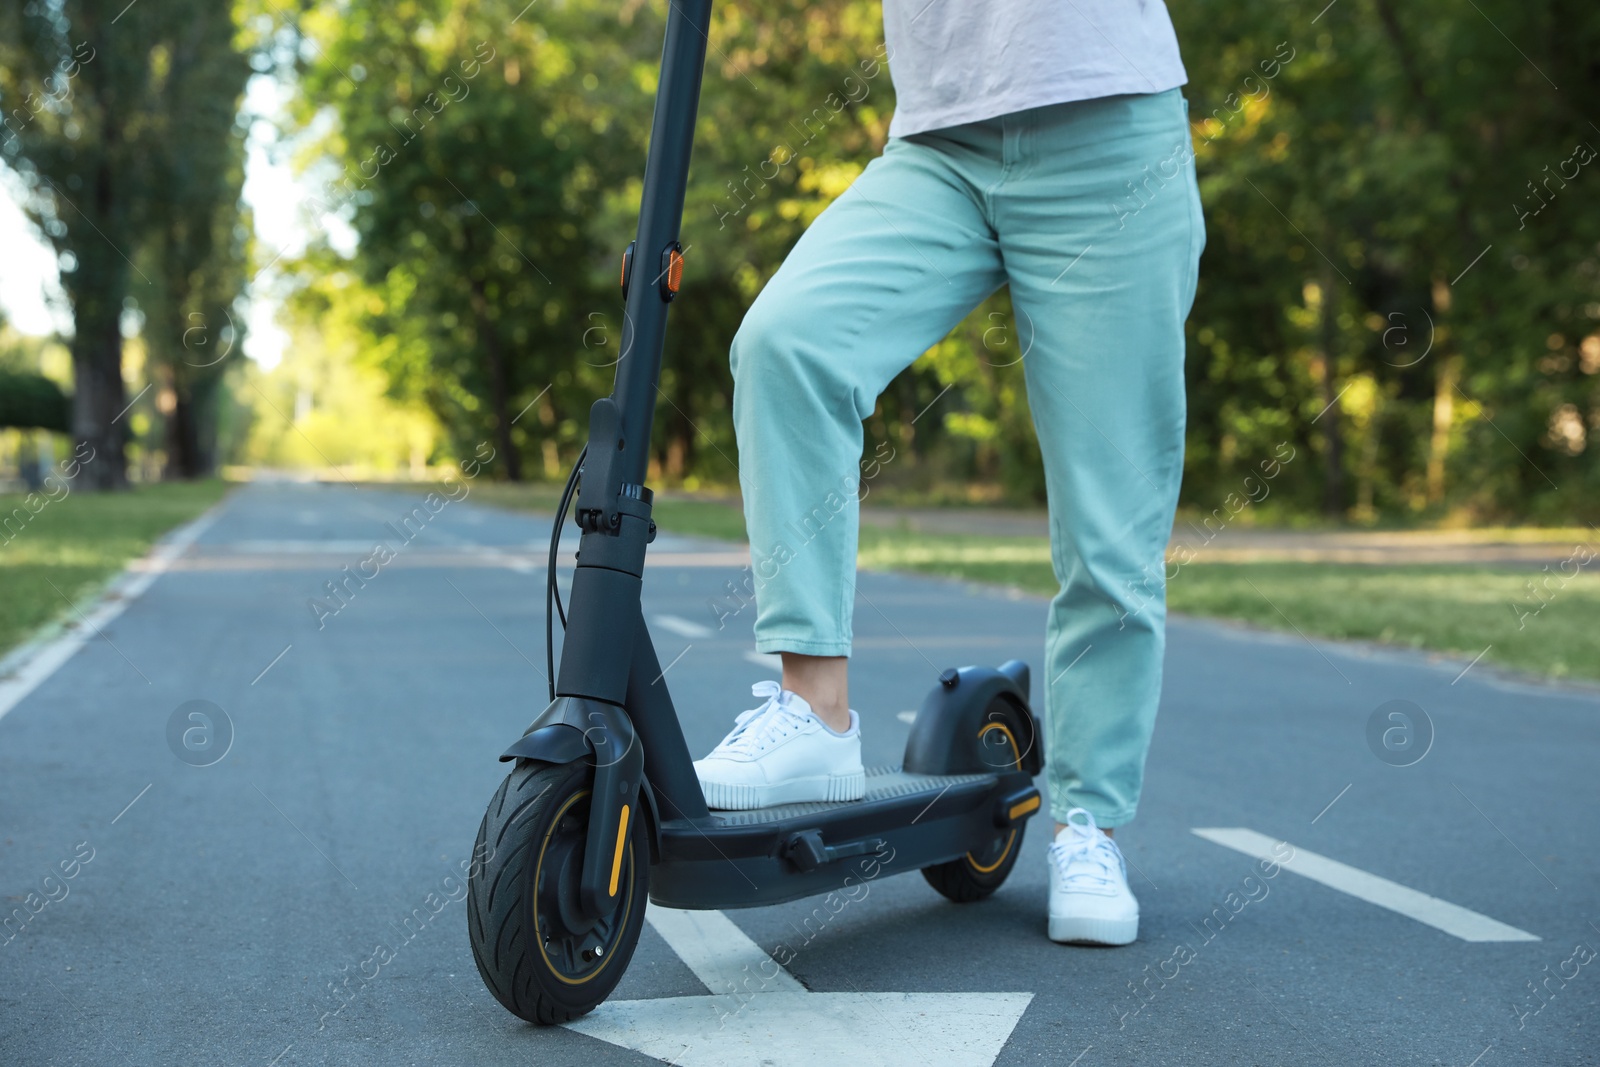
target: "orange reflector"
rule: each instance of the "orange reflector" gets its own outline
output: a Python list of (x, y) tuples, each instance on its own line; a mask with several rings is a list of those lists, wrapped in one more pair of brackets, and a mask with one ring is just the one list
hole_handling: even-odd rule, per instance
[(1008, 812), (1008, 819), (1015, 820), (1020, 816), (1037, 810), (1041, 805), (1040, 796), (1036, 795), (1011, 807)]
[(668, 251), (668, 266), (666, 278), (666, 287), (670, 293), (677, 293), (680, 287), (683, 271), (683, 253), (675, 248)]
[(622, 289), (626, 290), (628, 267), (628, 255), (626, 251), (622, 255), (620, 272), (619, 285)]
[(628, 805), (624, 805), (621, 811), (617, 839), (615, 847), (614, 858), (609, 887), (609, 896), (617, 895), (624, 847), (627, 837), (627, 831), (630, 809)]

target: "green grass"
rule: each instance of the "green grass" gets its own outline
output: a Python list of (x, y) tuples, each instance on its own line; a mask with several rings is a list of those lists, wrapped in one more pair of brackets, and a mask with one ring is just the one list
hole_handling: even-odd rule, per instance
[[(1261, 562), (1257, 563), (1193, 563), (1169, 569), (1168, 601), (1171, 611), (1236, 620), (1264, 627), (1326, 637), (1366, 640), (1475, 657), (1488, 648), (1483, 661), (1551, 677), (1600, 678), (1600, 575), (1592, 563), (1562, 584), (1560, 572), (1461, 565), (1411, 565), (1379, 566), (1330, 563)], [(865, 566), (916, 571), (1010, 586), (1049, 596), (1057, 589), (1045, 539), (915, 534), (869, 526), (862, 531), (860, 563)], [(1548, 579), (1536, 599), (1527, 588), (1533, 579)]]
[[(1169, 608), (1175, 612), (1228, 619), (1312, 636), (1365, 640), (1474, 657), (1489, 648), (1482, 661), (1549, 677), (1600, 678), (1600, 560), (1595, 560), (1563, 584), (1555, 567), (1541, 592), (1545, 606), (1528, 592), (1527, 582), (1548, 576), (1536, 568), (1518, 569), (1456, 565), (1379, 566), (1327, 563), (1192, 563), (1179, 567), (1168, 585)], [(917, 533), (907, 529), (862, 525), (859, 561), (866, 568), (906, 570), (1008, 586), (1046, 596), (1056, 591), (1048, 544), (1044, 538)], [(653, 509), (658, 522), (672, 533), (745, 540), (742, 512), (725, 502), (659, 499)], [(496, 486), (474, 487), (480, 502), (547, 511), (554, 507), (560, 488)], [(1463, 530), (1462, 540), (1550, 541), (1571, 544), (1586, 539), (1584, 530)]]
[[(1600, 574), (1580, 572), (1563, 586), (1554, 567), (1549, 576), (1535, 568), (1517, 570), (1459, 565), (1378, 566), (1286, 563), (1218, 564), (1183, 566), (1168, 586), (1172, 610), (1234, 619), (1282, 630), (1291, 624), (1309, 634), (1369, 640), (1461, 654), (1470, 658), (1489, 648), (1482, 661), (1553, 677), (1600, 678)], [(1549, 585), (1540, 589), (1542, 601), (1527, 590), (1530, 580), (1548, 577)]]
[[(95, 494), (78, 491), (44, 505), (35, 515), (25, 504), (26, 494), (0, 494), (0, 523), (9, 518), (11, 523), (0, 527), (0, 654), (10, 649), (39, 627), (73, 611), (64, 596), (82, 607), (82, 600), (124, 567), (129, 560), (143, 554), (160, 535), (200, 514), (224, 495), (226, 483), (216, 480), (197, 483), (156, 484), (121, 493)], [(34, 497), (34, 507), (47, 498), (41, 494)]]

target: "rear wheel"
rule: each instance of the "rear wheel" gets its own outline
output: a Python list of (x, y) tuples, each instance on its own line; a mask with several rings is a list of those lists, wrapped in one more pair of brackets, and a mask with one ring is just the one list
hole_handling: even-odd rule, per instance
[[(975, 902), (991, 895), (1008, 877), (1020, 851), (1025, 822), (1017, 822), (1007, 829), (996, 831), (996, 836), (959, 859), (921, 869), (925, 880), (944, 897), (959, 903)], [(996, 696), (986, 710), (977, 733), (977, 747), (983, 764), (997, 771), (1021, 770), (1024, 753), (1021, 739), (1031, 738), (1031, 732), (1021, 720), (1021, 712), (1007, 700)]]
[(576, 1019), (603, 1002), (617, 984), (636, 947), (645, 913), (649, 872), (648, 840), (642, 818), (633, 818), (619, 858), (617, 905), (599, 919), (587, 919), (578, 911), (578, 885), (588, 823), (591, 774), (585, 764), (553, 765), (520, 759), (490, 804), (480, 828), (469, 879), (468, 926), (475, 962), (487, 987), (505, 1008), (527, 1021), (548, 1025)]

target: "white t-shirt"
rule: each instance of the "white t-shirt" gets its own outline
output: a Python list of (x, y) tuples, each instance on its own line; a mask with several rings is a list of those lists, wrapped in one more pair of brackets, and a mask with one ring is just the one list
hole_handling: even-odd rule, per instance
[(1038, 106), (1122, 94), (1156, 93), (1184, 84), (1187, 80), (1173, 27), (1163, 0), (882, 0), (887, 56), (898, 103), (888, 135), (899, 136), (985, 119)]

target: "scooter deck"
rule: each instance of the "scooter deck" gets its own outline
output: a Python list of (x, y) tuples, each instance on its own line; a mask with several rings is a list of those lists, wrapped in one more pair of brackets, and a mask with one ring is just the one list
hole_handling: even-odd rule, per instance
[(755, 809), (732, 811), (712, 810), (712, 818), (722, 826), (757, 826), (770, 823), (804, 822), (824, 813), (836, 811), (842, 814), (854, 812), (863, 807), (910, 796), (927, 794), (929, 799), (953, 787), (992, 782), (995, 776), (988, 774), (942, 775), (925, 775), (906, 772), (896, 765), (866, 769), (866, 789), (864, 797), (859, 801), (793, 803)]
[(889, 766), (867, 769), (866, 795), (860, 801), (797, 803), (743, 811), (715, 811), (705, 820), (665, 820), (661, 825), (661, 854), (651, 873), (651, 899), (661, 905), (682, 908), (730, 908), (773, 904), (842, 888), (850, 878), (857, 882), (954, 860), (1010, 832), (1038, 807), (1038, 792), (1028, 774), (1014, 769), (980, 774), (922, 775)]

